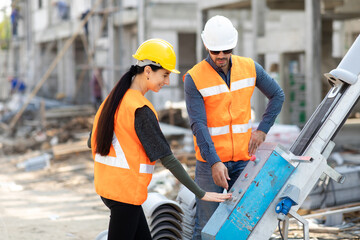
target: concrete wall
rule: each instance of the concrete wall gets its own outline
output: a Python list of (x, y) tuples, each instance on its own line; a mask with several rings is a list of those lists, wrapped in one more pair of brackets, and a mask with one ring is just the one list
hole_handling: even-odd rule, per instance
[[(146, 30), (145, 39), (154, 38), (161, 38), (171, 43), (173, 46), (178, 59), (176, 68), (180, 70), (179, 50), (186, 48), (195, 49), (195, 41), (187, 42), (186, 43), (182, 41), (180, 46), (179, 37), (182, 34), (196, 34), (197, 23), (196, 6), (196, 1), (155, 1), (147, 8), (147, 15), (149, 18), (145, 20), (146, 23), (145, 28)], [(184, 100), (182, 76), (186, 72), (181, 72), (181, 74), (170, 74), (170, 86), (163, 87), (161, 91), (157, 93), (148, 92), (147, 96), (157, 110), (164, 109), (166, 101), (178, 102)], [(195, 51), (193, 54), (188, 56), (188, 58), (181, 60), (181, 66), (190, 66), (195, 63)], [(186, 71), (183, 67), (181, 70)]]
[[(289, 52), (300, 52), (305, 50), (305, 30), (303, 27), (299, 26), (299, 22), (305, 22), (305, 16), (304, 12), (300, 11), (285, 12), (271, 11), (268, 17), (272, 20), (267, 20), (265, 23), (265, 36), (258, 38), (257, 50), (258, 54), (280, 53)], [(279, 16), (276, 18), (273, 16)]]

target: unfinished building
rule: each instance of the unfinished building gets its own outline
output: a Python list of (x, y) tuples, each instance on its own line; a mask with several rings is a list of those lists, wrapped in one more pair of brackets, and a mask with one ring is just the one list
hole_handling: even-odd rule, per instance
[[(132, 57), (139, 43), (149, 38), (162, 38), (172, 43), (178, 57), (177, 68), (181, 71), (180, 75), (171, 75), (171, 85), (166, 87), (158, 94), (147, 93), (147, 97), (154, 103), (155, 108), (162, 109), (166, 101), (183, 101), (182, 74), (206, 55), (200, 38), (200, 34), (204, 24), (209, 17), (219, 14), (229, 17), (237, 28), (239, 33), (239, 43), (233, 53), (254, 58), (279, 82), (287, 97), (281, 114), (277, 122), (287, 124), (295, 124), (302, 127), (329, 88), (322, 74), (335, 67), (359, 32), (360, 4), (355, 0), (345, 0), (341, 1), (329, 0), (316, 1), (308, 0), (239, 0), (211, 1), (147, 0), (136, 1), (124, 0), (92, 0), (64, 1), (68, 7), (67, 17), (62, 17), (56, 5), (50, 0), (37, 0), (25, 1), (12, 1), (18, 5), (22, 16), (19, 23), (18, 37), (13, 38), (7, 57), (7, 75), (17, 75), (27, 83), (29, 93), (42, 80), (46, 79), (39, 89), (37, 95), (61, 100), (72, 103), (85, 104), (91, 102), (90, 79), (96, 67), (103, 68), (103, 95), (106, 96), (120, 77), (134, 61)], [(266, 100), (256, 91), (251, 101), (258, 120), (266, 106)], [(88, 23), (82, 27), (85, 14), (90, 12)], [(2, 85), (6, 85), (6, 78), (2, 77)], [(354, 111), (360, 111), (356, 106)], [(54, 65), (53, 70), (49, 70)]]

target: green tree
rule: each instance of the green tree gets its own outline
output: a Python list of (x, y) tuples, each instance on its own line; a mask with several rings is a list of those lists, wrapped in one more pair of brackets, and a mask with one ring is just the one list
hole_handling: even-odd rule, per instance
[(8, 49), (11, 37), (11, 24), (9, 16), (6, 16), (4, 12), (4, 18), (2, 22), (0, 22), (0, 48), (3, 49)]

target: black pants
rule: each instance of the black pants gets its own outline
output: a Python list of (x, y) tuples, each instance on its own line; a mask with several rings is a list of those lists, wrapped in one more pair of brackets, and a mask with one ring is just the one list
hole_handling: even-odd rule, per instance
[(152, 240), (149, 228), (141, 205), (140, 206), (123, 203), (111, 200), (101, 197), (101, 198), (105, 205), (109, 208), (111, 212), (108, 233), (108, 240)]

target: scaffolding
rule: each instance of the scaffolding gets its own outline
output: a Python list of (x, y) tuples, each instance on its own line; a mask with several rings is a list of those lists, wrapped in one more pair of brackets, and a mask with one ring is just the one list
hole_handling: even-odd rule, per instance
[(1, 51), (1, 54), (5, 57), (1, 57), (2, 61), (1, 63), (2, 65), (2, 69), (3, 69), (0, 74), (0, 82), (2, 86), (1, 88), (2, 92), (0, 92), (0, 98), (6, 98), (9, 96), (5, 93), (9, 92), (8, 88), (4, 87), (8, 85), (6, 84), (8, 76), (8, 71), (10, 59), (10, 53), (11, 41), (10, 36), (11, 36), (10, 32), (9, 25), (6, 19), (6, 9), (5, 7), (2, 9), (0, 9), (0, 14), (4, 15), (3, 16), (3, 26), (5, 29), (5, 39), (1, 39), (0, 42), (0, 48), (5, 51)]
[[(32, 90), (28, 96), (25, 102), (21, 108), (13, 118), (9, 124), (9, 129), (13, 129), (20, 118), (24, 112), (31, 100), (33, 99), (44, 84), (49, 78), (52, 73), (59, 62), (64, 56), (66, 52), (76, 39), (80, 35), (88, 60), (87, 67), (83, 69), (77, 82), (76, 90), (75, 92), (77, 93), (81, 87), (83, 80), (85, 76), (86, 70), (95, 70), (97, 67), (93, 58), (98, 38), (100, 38), (102, 32), (106, 24), (107, 19), (110, 13), (119, 9), (111, 7), (100, 11), (96, 11), (104, 0), (97, 0), (91, 9), (86, 16), (85, 16), (77, 27), (75, 31), (69, 39), (67, 39), (64, 45), (52, 62), (40, 80)], [(90, 48), (87, 40), (83, 34), (80, 34), (81, 31), (88, 22), (91, 16), (97, 13), (103, 14), (101, 27), (99, 32), (94, 41), (93, 47)], [(98, 75), (96, 76), (102, 89), (104, 87), (101, 80), (101, 76)], [(51, 44), (47, 46), (46, 52), (50, 51), (53, 46)], [(113, 3), (113, 0), (110, 1), (110, 7)], [(98, 71), (94, 71), (95, 74)], [(75, 101), (75, 99), (72, 100)]]

